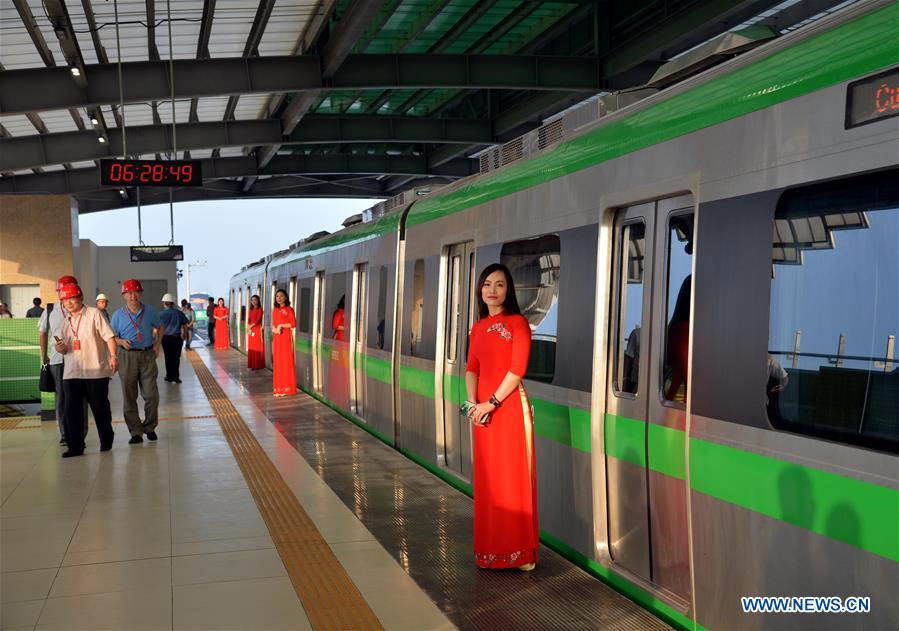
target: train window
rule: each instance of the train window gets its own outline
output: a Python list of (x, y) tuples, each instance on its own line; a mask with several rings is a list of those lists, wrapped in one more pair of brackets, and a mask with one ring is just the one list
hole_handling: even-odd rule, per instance
[(774, 427), (895, 452), (899, 451), (899, 363), (894, 358), (896, 336), (899, 332), (899, 249), (899, 168), (885, 172), (788, 191), (779, 200), (774, 219), (766, 404), (768, 419)]
[(309, 333), (311, 329), (311, 311), (312, 307), (311, 302), (311, 287), (301, 287), (298, 307), (299, 321), (299, 331), (305, 333)]
[(277, 305), (275, 298), (277, 291), (278, 287), (277, 286), (277, 282), (272, 282), (271, 287), (271, 301), (272, 309), (274, 309)]
[(422, 328), (424, 316), (423, 312), (424, 308), (424, 288), (425, 268), (423, 259), (419, 259), (414, 262), (414, 267), (412, 288), (411, 325), (411, 336), (410, 353), (414, 356), (418, 355), (419, 347), (422, 337)]
[(668, 221), (667, 263), (666, 276), (666, 317), (662, 390), (664, 399), (678, 406), (685, 406), (687, 394), (687, 381), (689, 338), (691, 311), (690, 303), (691, 299), (694, 222), (694, 214), (690, 212), (682, 213), (678, 212), (669, 216)]
[(620, 240), (622, 247), (618, 294), (618, 318), (619, 328), (616, 337), (615, 389), (620, 393), (637, 394), (639, 382), (639, 358), (644, 288), (645, 224), (641, 221), (622, 226)]
[(385, 350), (386, 326), (387, 292), (388, 274), (386, 266), (380, 266), (378, 273), (378, 292), (376, 316), (376, 335), (369, 337), (368, 346), (376, 349)]
[(523, 315), (528, 319), (532, 332), (532, 346), (526, 378), (551, 383), (555, 373), (555, 355), (557, 339), (558, 300), (560, 273), (560, 239), (558, 235), (546, 235), (536, 238), (507, 243), (502, 246), (500, 262), (508, 267), (514, 280), (517, 298)]

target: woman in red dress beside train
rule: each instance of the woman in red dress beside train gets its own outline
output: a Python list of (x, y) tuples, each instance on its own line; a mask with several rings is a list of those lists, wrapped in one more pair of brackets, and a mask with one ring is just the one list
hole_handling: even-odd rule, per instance
[(230, 341), (228, 327), (228, 316), (229, 312), (225, 305), (224, 299), (219, 297), (218, 304), (214, 310), (213, 315), (215, 321), (215, 344), (214, 348), (218, 350), (227, 350), (230, 345)]
[(521, 381), (527, 370), (531, 341), (529, 322), (520, 313), (510, 272), (504, 265), (492, 264), (481, 273), (476, 293), (480, 318), (472, 327), (466, 371), (466, 388), (469, 400), (463, 407), (473, 425), (474, 552), (477, 566), (486, 569), (516, 568), (527, 571), (535, 568), (539, 543), (533, 423), (530, 404)]
[(282, 288), (276, 291), (274, 308), (272, 314), (272, 327), (273, 385), (274, 397), (282, 397), (297, 393), (296, 379), (293, 331), (296, 327), (296, 319), (287, 294)]
[(248, 367), (251, 370), (261, 369), (265, 367), (264, 338), (262, 325), (263, 319), (263, 310), (261, 307), (261, 301), (259, 295), (253, 295), (250, 299), (250, 307), (247, 315), (248, 341), (247, 347)]

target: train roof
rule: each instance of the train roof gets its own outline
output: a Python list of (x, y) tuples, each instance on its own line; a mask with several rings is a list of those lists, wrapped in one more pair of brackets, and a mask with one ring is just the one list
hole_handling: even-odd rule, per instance
[(899, 21), (899, 3), (876, 2), (851, 7), (763, 45), (602, 118), (593, 118), (574, 130), (575, 136), (546, 148), (528, 158), (454, 182), (421, 199), (405, 199), (375, 220), (357, 224), (272, 258), (273, 263), (280, 264), (398, 231), (401, 213), (415, 200), (405, 224), (410, 228), (543, 183), (601, 163), (806, 94), (831, 85), (899, 64), (894, 31)]

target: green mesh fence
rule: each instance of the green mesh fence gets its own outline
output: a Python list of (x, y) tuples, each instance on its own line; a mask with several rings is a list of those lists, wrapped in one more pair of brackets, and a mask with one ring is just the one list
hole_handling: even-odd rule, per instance
[(39, 345), (38, 318), (15, 318), (13, 319), (0, 319), (0, 402), (42, 402), (42, 409), (52, 409), (54, 396), (49, 394), (49, 401), (41, 395), (38, 388), (41, 362)]

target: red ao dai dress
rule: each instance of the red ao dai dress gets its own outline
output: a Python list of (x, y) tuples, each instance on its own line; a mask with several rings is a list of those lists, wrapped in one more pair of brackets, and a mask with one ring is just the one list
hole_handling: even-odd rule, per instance
[[(491, 413), (488, 425), (473, 427), (474, 552), (477, 566), (490, 569), (512, 568), (536, 562), (539, 543), (533, 423), (530, 404), (523, 385), (519, 385), (517, 392), (513, 392)], [(531, 344), (530, 326), (524, 316), (501, 314), (480, 319), (472, 328), (466, 371), (478, 374), (477, 402), (485, 402), (494, 394), (509, 371), (519, 376), (526, 374)]]
[(218, 350), (228, 350), (230, 343), (227, 317), (229, 313), (228, 308), (216, 306), (213, 313), (214, 318), (218, 318), (224, 316), (224, 319), (217, 319), (215, 323), (215, 343), (214, 348)]
[(259, 308), (249, 309), (248, 316), (248, 368), (252, 370), (265, 368), (264, 338), (262, 325), (263, 319), (263, 309)]
[(278, 333), (272, 334), (273, 378), (273, 388), (274, 394), (285, 395), (291, 395), (297, 393), (293, 335), (292, 330), (296, 328), (296, 322), (294, 310), (288, 306), (275, 307), (272, 313), (272, 326), (287, 325)]

